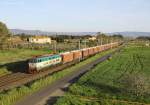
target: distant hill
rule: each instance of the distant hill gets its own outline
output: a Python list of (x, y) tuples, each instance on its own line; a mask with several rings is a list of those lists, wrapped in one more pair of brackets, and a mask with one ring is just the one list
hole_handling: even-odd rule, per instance
[[(10, 29), (10, 31), (13, 35), (25, 33), (25, 34), (34, 35), (50, 35), (48, 36), (55, 35), (96, 35), (97, 32), (49, 32), (37, 30), (29, 30), (15, 29)], [(112, 33), (107, 33), (105, 34), (111, 35), (116, 34), (120, 34), (124, 36), (136, 37), (139, 36), (150, 36), (150, 32), (114, 32)]]
[(20, 34), (25, 33), (23, 34), (34, 35), (49, 35), (51, 33), (47, 32), (38, 30), (30, 30), (16, 29), (10, 29), (10, 31), (13, 35)]
[(50, 35), (48, 36), (55, 35), (94, 35), (97, 33), (95, 32), (49, 32), (37, 30), (29, 30), (15, 29), (10, 29), (10, 31), (13, 35), (20, 34), (25, 33), (23, 34), (34, 35)]
[(116, 32), (112, 33), (107, 33), (110, 35), (116, 34), (120, 34), (124, 36), (134, 37), (143, 36), (150, 36), (150, 32)]

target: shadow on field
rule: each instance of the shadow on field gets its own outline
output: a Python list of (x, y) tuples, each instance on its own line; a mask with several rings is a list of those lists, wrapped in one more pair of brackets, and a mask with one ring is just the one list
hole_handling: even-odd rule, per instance
[[(56, 93), (56, 96), (49, 96), (51, 97), (47, 100), (45, 105), (54, 105), (57, 101), (58, 99), (64, 96), (63, 94), (61, 95), (60, 96), (61, 92), (60, 94)], [(61, 91), (65, 93), (66, 92), (68, 91), (69, 87), (64, 87), (60, 89), (62, 90)], [(57, 96), (57, 94), (58, 94), (58, 95)]]
[(86, 84), (86, 86), (91, 87), (97, 88), (98, 90), (105, 93), (118, 94), (122, 93), (122, 89), (120, 88), (119, 88), (105, 84), (99, 83), (88, 82), (88, 84)]
[(56, 103), (57, 99), (61, 97), (62, 96), (55, 96), (53, 97), (52, 97), (46, 101), (46, 105), (54, 105)]
[(7, 69), (9, 71), (14, 72), (12, 73), (21, 72), (25, 73), (28, 68), (28, 64), (27, 61), (17, 61), (19, 62), (14, 62), (8, 63), (1, 65), (0, 64), (0, 68), (4, 68), (3, 67)]

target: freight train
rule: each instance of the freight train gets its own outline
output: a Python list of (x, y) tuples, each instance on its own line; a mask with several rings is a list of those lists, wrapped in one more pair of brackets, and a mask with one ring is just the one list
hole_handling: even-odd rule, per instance
[(32, 74), (42, 71), (46, 68), (47, 68), (61, 64), (63, 64), (71, 62), (77, 60), (82, 60), (88, 57), (96, 54), (103, 51), (107, 50), (111, 48), (116, 47), (119, 45), (119, 42), (113, 42), (115, 43), (111, 43), (103, 45), (92, 47), (82, 49), (78, 50), (76, 50), (68, 52), (60, 53), (61, 54), (47, 55), (37, 56), (30, 59), (29, 58), (28, 64), (29, 68), (28, 66), (28, 73), (32, 73)]

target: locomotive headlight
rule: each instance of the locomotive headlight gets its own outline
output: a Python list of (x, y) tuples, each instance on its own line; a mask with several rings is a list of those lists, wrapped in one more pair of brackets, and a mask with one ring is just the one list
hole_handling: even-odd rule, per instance
[(29, 63), (29, 67), (33, 68), (34, 66), (35, 68), (35, 64), (33, 63)]

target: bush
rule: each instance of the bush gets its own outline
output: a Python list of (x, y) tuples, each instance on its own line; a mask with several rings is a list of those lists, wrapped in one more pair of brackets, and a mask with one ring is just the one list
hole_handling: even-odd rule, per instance
[(125, 75), (121, 80), (121, 83), (125, 91), (127, 91), (127, 92), (137, 96), (142, 96), (140, 97), (147, 95), (145, 94), (149, 94), (150, 92), (150, 86), (149, 81), (147, 77), (141, 74), (127, 74), (129, 75)]

